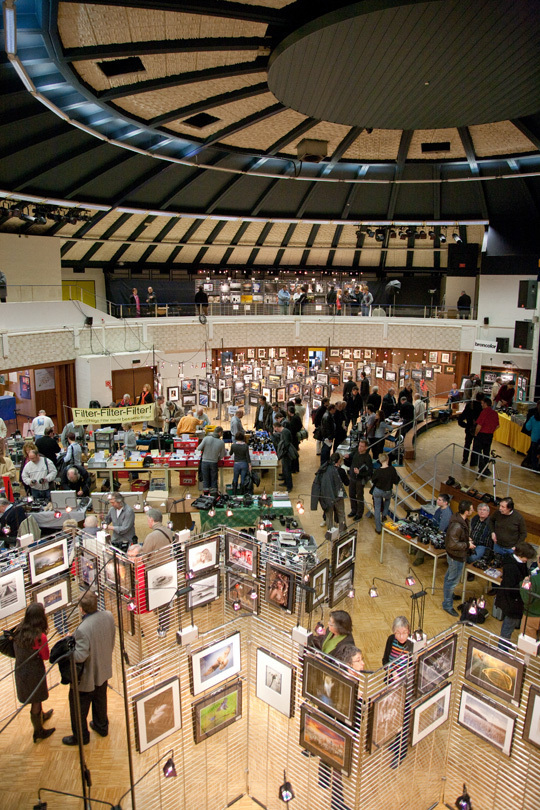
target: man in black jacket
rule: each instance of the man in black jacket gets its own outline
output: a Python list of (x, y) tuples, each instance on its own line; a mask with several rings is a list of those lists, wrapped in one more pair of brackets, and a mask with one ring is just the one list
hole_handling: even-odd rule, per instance
[(280, 423), (276, 423), (274, 427), (275, 434), (280, 438), (277, 448), (277, 458), (281, 461), (283, 480), (284, 485), (290, 493), (293, 487), (292, 472), (292, 465), (293, 457), (297, 453), (292, 443), (291, 432)]
[(468, 462), (472, 443), (474, 438), (476, 426), (476, 421), (482, 410), (481, 402), (484, 398), (484, 394), (478, 393), (474, 400), (469, 400), (458, 417), (458, 424), (465, 430), (464, 447), (461, 464), (465, 466)]
[(333, 452), (337, 452), (339, 445), (343, 443), (347, 435), (347, 429), (346, 402), (343, 400), (336, 403), (334, 414), (334, 418), (336, 430), (334, 440)]
[(78, 497), (88, 497), (90, 493), (90, 479), (89, 474), (85, 468), (79, 465), (74, 464), (63, 469), (60, 486), (61, 490), (71, 490), (75, 491)]
[[(502, 611), (503, 619), (500, 633), (501, 639), (510, 639), (514, 630), (519, 628), (523, 614), (524, 608), (519, 589), (521, 583), (528, 574), (527, 562), (536, 558), (535, 548), (527, 542), (518, 542), (513, 554), (503, 556), (503, 570), (501, 582), (495, 598), (495, 605)], [(497, 645), (504, 650), (509, 649), (510, 645), (502, 641)]]
[(368, 399), (370, 392), (370, 387), (369, 380), (367, 376), (366, 372), (362, 371), (360, 377), (361, 375), (360, 388), (360, 395), (363, 403), (362, 408), (365, 413), (367, 406)]
[(454, 618), (459, 615), (453, 607), (453, 595), (455, 586), (459, 583), (466, 560), (470, 549), (475, 549), (469, 534), (469, 519), (474, 513), (473, 504), (467, 500), (460, 500), (458, 507), (458, 513), (452, 516), (445, 536), (445, 546), (448, 565), (448, 569), (444, 577), (443, 596), (442, 608)]
[(0, 541), (4, 540), (5, 546), (14, 545), (18, 535), (20, 524), (26, 519), (26, 510), (22, 504), (12, 504), (6, 497), (0, 497)]
[(347, 401), (346, 410), (347, 424), (351, 423), (353, 427), (355, 426), (359, 416), (363, 409), (363, 403), (357, 386), (355, 384)]
[(265, 396), (259, 396), (259, 403), (256, 409), (256, 416), (254, 426), (256, 430), (264, 430), (272, 433), (272, 409)]
[(54, 438), (55, 430), (54, 428), (49, 428), (45, 430), (44, 435), (36, 440), (36, 445), (41, 455), (49, 459), (58, 468), (57, 457), (61, 450), (60, 446), (56, 438)]
[(390, 388), (383, 398), (381, 407), (386, 419), (397, 411), (397, 402), (395, 396), (395, 389)]
[(365, 487), (372, 475), (373, 471), (372, 458), (369, 452), (367, 441), (361, 439), (356, 450), (348, 462), (350, 470), (349, 471), (350, 482), (349, 486), (350, 504), (350, 511), (347, 517), (352, 517), (356, 520), (362, 519), (365, 505), (364, 494)]
[(343, 387), (343, 398), (346, 402), (351, 395), (352, 391), (356, 386), (356, 385), (352, 377), (353, 376), (349, 376)]
[(320, 424), (322, 446), (321, 449), (321, 465), (329, 461), (336, 432), (336, 426), (334, 418), (335, 408), (335, 404), (332, 403), (328, 405), (327, 410), (322, 419)]
[(403, 425), (401, 428), (401, 432), (402, 436), (405, 436), (413, 426), (414, 422), (414, 407), (404, 395), (400, 400), (399, 414), (401, 419), (403, 420)]
[(320, 427), (322, 419), (327, 409), (329, 402), (329, 398), (325, 397), (321, 400), (321, 405), (313, 412), (312, 417), (314, 428), (314, 436), (316, 439), (316, 455), (321, 455), (322, 442), (320, 438)]

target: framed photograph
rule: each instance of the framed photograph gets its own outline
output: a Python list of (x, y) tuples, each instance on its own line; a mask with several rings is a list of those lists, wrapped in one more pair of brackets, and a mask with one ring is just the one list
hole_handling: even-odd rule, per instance
[(287, 358), (288, 354), (288, 352), (286, 348), (279, 348), (279, 357), (282, 358)]
[(181, 728), (180, 693), (179, 678), (175, 676), (133, 696), (134, 724), (137, 750), (140, 754)]
[(344, 371), (345, 370), (353, 370), (354, 368), (354, 362), (352, 361), (345, 361), (343, 364)]
[(286, 388), (284, 387), (280, 387), (282, 388), (278, 388), (276, 392), (277, 396), (277, 401), (278, 403), (282, 403), (286, 402)]
[(438, 363), (438, 352), (436, 351), (430, 351), (428, 355), (428, 359), (430, 363)]
[(523, 739), (540, 749), (540, 687), (531, 684), (528, 700), (523, 732)]
[(66, 536), (61, 538), (46, 545), (39, 546), (34, 550), (29, 550), (28, 555), (28, 561), (30, 576), (30, 581), (32, 585), (36, 584), (68, 570), (69, 566), (68, 545), (68, 540)]
[(197, 398), (196, 394), (192, 395), (185, 395), (182, 397), (183, 405), (186, 406), (191, 407), (196, 405)]
[(198, 396), (199, 405), (201, 406), (208, 407), (209, 403), (209, 398), (207, 393), (199, 393)]
[(241, 609), (257, 615), (259, 609), (260, 587), (258, 582), (235, 573), (231, 571), (226, 571), (226, 600), (231, 604), (240, 601)]
[(354, 565), (350, 565), (349, 567), (344, 569), (330, 581), (329, 597), (330, 607), (334, 607), (335, 606), (346, 597), (353, 586), (354, 580)]
[(259, 359), (266, 359), (266, 349), (264, 348), (259, 348), (258, 351), (257, 355)]
[(219, 378), (217, 382), (218, 384), (218, 388), (219, 390), (223, 390), (226, 386), (227, 383), (225, 379), (223, 378)]
[(229, 387), (223, 389), (223, 401), (224, 403), (231, 402), (232, 398), (232, 389)]
[(516, 718), (515, 714), (495, 701), (482, 695), (463, 685), (461, 695), (461, 699), (458, 718), (458, 723), (490, 744), (506, 755), (510, 756), (513, 733)]
[(450, 354), (448, 353), (442, 352), (441, 355), (441, 364), (446, 364), (450, 363)]
[(193, 705), (194, 738), (195, 744), (201, 743), (208, 738), (224, 729), (242, 716), (242, 682), (239, 680), (200, 700)]
[(324, 712), (349, 725), (353, 724), (357, 708), (358, 686), (358, 680), (354, 677), (346, 675), (344, 671), (330, 665), (315, 653), (305, 652), (303, 660), (302, 694)]
[(328, 374), (319, 372), (318, 374), (317, 372), (317, 382), (327, 385), (328, 383)]
[(311, 708), (306, 704), (302, 704), (301, 711), (300, 745), (322, 760), (331, 767), (347, 775), (350, 771), (353, 742), (353, 737), (339, 724), (327, 716)]
[(433, 372), (436, 373), (442, 373), (442, 369), (441, 365), (434, 365), (433, 368)]
[(295, 397), (300, 395), (301, 391), (301, 387), (299, 383), (293, 382), (288, 385), (288, 397), (291, 398)]
[(196, 392), (197, 380), (194, 378), (190, 378), (188, 379), (183, 379), (181, 382), (181, 386), (182, 394), (192, 394)]
[(354, 563), (357, 536), (357, 532), (354, 528), (349, 530), (341, 536), (333, 543), (332, 550), (332, 571), (334, 576), (351, 563)]
[(198, 382), (198, 387), (199, 393), (208, 393), (208, 389), (209, 385), (207, 380), (205, 379), (199, 379)]
[(319, 397), (323, 397), (325, 394), (324, 387), (325, 386), (319, 383), (315, 383), (313, 386), (313, 392), (314, 396)]
[(245, 404), (245, 399), (246, 399), (244, 395), (239, 395), (234, 397), (234, 404), (238, 407), (243, 407)]
[(272, 400), (271, 399), (271, 389), (267, 387), (262, 387), (262, 395), (265, 396), (268, 401)]
[(455, 634), (433, 647), (427, 649), (419, 654), (417, 660), (415, 694), (417, 698), (427, 694), (435, 689), (445, 680), (453, 674), (457, 640), (457, 635)]
[(255, 349), (251, 348), (248, 348), (246, 351), (246, 357), (249, 359), (254, 359), (255, 357)]
[[(119, 586), (121, 593), (132, 594), (133, 590), (133, 580), (132, 575), (133, 567), (131, 563), (117, 558), (117, 563)], [(104, 576), (105, 582), (110, 588), (115, 589), (116, 585), (114, 566), (114, 558), (112, 554), (106, 552), (105, 557)]]
[(319, 399), (314, 398), (312, 401), (312, 409), (315, 410), (321, 406), (321, 400)]
[(444, 372), (445, 374), (454, 375), (455, 373), (455, 366), (453, 365), (446, 365), (444, 368)]
[(430, 367), (426, 367), (424, 370), (424, 375), (426, 380), (433, 380), (434, 378), (434, 369)]
[(411, 372), (411, 379), (417, 381), (421, 380), (423, 377), (422, 369), (412, 369)]
[(363, 354), (361, 349), (354, 349), (353, 352), (353, 359), (357, 360), (361, 360)]
[(341, 366), (342, 365), (333, 363), (334, 364), (329, 364), (328, 369), (331, 374), (334, 374), (339, 375), (341, 372)]
[(291, 717), (294, 712), (294, 699), (295, 669), (285, 661), (263, 648), (257, 648), (256, 696), (263, 701), (287, 717)]
[(341, 383), (340, 376), (339, 374), (332, 374), (330, 375), (329, 376), (329, 382), (330, 386), (334, 387), (339, 387)]
[(46, 615), (69, 604), (70, 600), (70, 581), (69, 577), (64, 577), (34, 592), (34, 601), (38, 602), (43, 605)]
[(238, 673), (241, 668), (240, 639), (240, 633), (238, 632), (220, 641), (213, 643), (203, 648), (191, 656), (192, 677), (192, 694), (195, 696), (201, 692), (214, 687)]
[(217, 403), (218, 399), (218, 389), (214, 387), (209, 387), (210, 402), (215, 403)]
[(302, 364), (298, 364), (296, 367), (296, 376), (301, 377), (306, 377), (308, 371), (308, 367), (306, 365)]
[(219, 563), (220, 545), (220, 535), (209, 537), (187, 544), (185, 550), (186, 558), (186, 572), (189, 574), (198, 574), (203, 571), (216, 567)]
[(254, 577), (258, 576), (259, 552), (259, 545), (252, 539), (229, 532), (225, 533), (225, 564), (232, 569)]
[(217, 599), (220, 595), (220, 588), (221, 580), (219, 568), (190, 580), (189, 583), (192, 589), (186, 596), (186, 609), (190, 610), (207, 604)]
[[(128, 609), (127, 603), (127, 599), (125, 596), (120, 598), (120, 603), (122, 623), (123, 630), (129, 635), (133, 636), (135, 632), (135, 625), (134, 612)], [(104, 603), (105, 609), (110, 611), (114, 618), (115, 625), (118, 627), (118, 613), (116, 597), (116, 593), (104, 587), (103, 591)]]
[(406, 687), (404, 683), (387, 690), (372, 700), (370, 707), (370, 729), (369, 744), (371, 753), (388, 743), (401, 731), (403, 726)]
[(314, 589), (314, 593), (310, 592), (306, 592), (305, 605), (306, 612), (311, 612), (328, 598), (329, 588), (329, 560), (323, 560), (317, 565), (309, 570), (306, 575), (308, 577), (306, 584)]
[(333, 348), (331, 349), (330, 350), (330, 357), (338, 357), (338, 359), (341, 355), (340, 349)]
[(385, 379), (386, 381), (395, 382), (397, 377), (396, 376), (396, 372), (392, 371), (386, 371), (385, 374)]
[(6, 617), (18, 611), (26, 608), (26, 603), (24, 579), (24, 573), (22, 568), (9, 569), (4, 573), (0, 575), (0, 618)]
[(269, 374), (268, 377), (268, 383), (271, 384), (275, 385), (279, 385), (281, 381), (281, 377), (279, 375), (273, 374)]
[(451, 690), (452, 684), (448, 683), (442, 687), (436, 692), (414, 708), (413, 712), (411, 738), (411, 745), (414, 746), (440, 726), (448, 719), (449, 714)]
[(375, 377), (379, 379), (383, 379), (384, 375), (384, 367), (380, 366), (382, 367), (377, 366), (375, 369)]
[(167, 388), (167, 401), (173, 402), (177, 402), (180, 398), (179, 393), (179, 386), (172, 386)]
[(255, 367), (253, 370), (253, 377), (255, 381), (260, 380), (262, 380), (263, 373), (262, 372), (262, 368), (260, 367)]
[(293, 611), (295, 603), (296, 579), (294, 572), (289, 569), (276, 564), (272, 562), (267, 562), (266, 569), (266, 589), (265, 598), (268, 603), (289, 612)]
[(159, 607), (169, 604), (174, 599), (178, 586), (178, 580), (177, 561), (174, 559), (161, 564), (146, 568), (145, 574), (146, 582), (146, 597), (148, 610), (153, 610)]
[(245, 389), (245, 385), (244, 381), (240, 380), (236, 380), (234, 383), (234, 393), (237, 394), (243, 394)]
[(205, 282), (203, 285), (203, 290), (208, 293), (209, 292), (213, 292), (214, 290), (214, 283), (212, 282)]
[(347, 360), (351, 359), (352, 355), (352, 353), (350, 349), (343, 349), (342, 354), (343, 359)]
[(296, 375), (295, 373), (295, 369), (293, 365), (288, 365), (287, 368), (287, 372), (286, 376), (287, 380), (292, 380), (294, 379)]
[(471, 637), (469, 638), (465, 673), (466, 679), (490, 692), (496, 696), (515, 703), (519, 705), (524, 668), (523, 663), (517, 660), (512, 656)]
[(365, 349), (364, 352), (364, 359), (367, 360), (371, 360), (372, 358), (372, 350), (370, 349)]

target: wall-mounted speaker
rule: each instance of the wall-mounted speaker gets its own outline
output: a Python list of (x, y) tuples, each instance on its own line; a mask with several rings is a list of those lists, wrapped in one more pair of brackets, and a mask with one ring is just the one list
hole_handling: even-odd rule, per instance
[(505, 337), (496, 337), (497, 346), (496, 353), (509, 353), (509, 338)]
[(87, 326), (92, 326), (93, 324), (93, 317), (88, 316), (86, 317), (85, 318), (84, 325)]
[(528, 309), (535, 309), (536, 305), (538, 289), (538, 280), (522, 280), (519, 284), (518, 307)]
[(484, 324), (485, 326), (489, 325), (489, 317), (484, 317)]
[(534, 329), (534, 325), (532, 321), (515, 321), (514, 342), (514, 348), (518, 348), (522, 349), (531, 350), (533, 346)]

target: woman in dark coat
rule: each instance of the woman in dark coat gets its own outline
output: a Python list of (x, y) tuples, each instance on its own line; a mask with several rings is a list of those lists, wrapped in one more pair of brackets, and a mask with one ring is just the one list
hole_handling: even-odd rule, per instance
[(327, 630), (323, 636), (311, 635), (310, 643), (328, 655), (334, 657), (339, 650), (346, 645), (355, 645), (354, 639), (352, 633), (352, 622), (349, 612), (339, 610), (330, 612)]
[(14, 636), (15, 664), (15, 677), (17, 696), (21, 703), (30, 702), (31, 706), (30, 716), (34, 731), (33, 737), (34, 743), (39, 739), (44, 739), (52, 735), (56, 728), (44, 729), (42, 724), (51, 718), (53, 709), (45, 713), (42, 712), (42, 701), (48, 700), (48, 692), (44, 661), (49, 660), (49, 651), (46, 634), (48, 629), (48, 624), (43, 605), (37, 602), (30, 604), (27, 608), (23, 619), (16, 629)]

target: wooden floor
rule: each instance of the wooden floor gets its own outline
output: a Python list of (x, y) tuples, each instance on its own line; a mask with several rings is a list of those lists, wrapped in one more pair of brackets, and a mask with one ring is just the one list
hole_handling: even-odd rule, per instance
[[(0, 737), (0, 810), (28, 810), (36, 804), (38, 787), (43, 786), (78, 793), (81, 787), (77, 749), (66, 748), (61, 742), (62, 735), (69, 734), (68, 686), (60, 686), (52, 690), (47, 706), (55, 708), (54, 721), (57, 731), (50, 739), (33, 744), (28, 708), (24, 709)], [(354, 635), (358, 645), (363, 650), (368, 669), (378, 669), (393, 619), (398, 615), (408, 615), (410, 608), (409, 592), (379, 582), (379, 599), (369, 599), (368, 590), (375, 576), (403, 585), (412, 559), (406, 552), (406, 545), (398, 540), (390, 540), (385, 546), (384, 564), (379, 563), (380, 537), (375, 533), (373, 519), (364, 518), (358, 525), (359, 532), (356, 565), (356, 596), (353, 614)], [(110, 692), (111, 734), (104, 740), (91, 731), (91, 743), (84, 749), (93, 780), (92, 796), (115, 803), (128, 786), (123, 720), (123, 706), (119, 696)], [(321, 512), (309, 512), (309, 496), (314, 475), (319, 459), (315, 455), (314, 441), (310, 439), (302, 444), (300, 458), (301, 472), (294, 476), (293, 500), (302, 497), (307, 510), (301, 518), (303, 526), (321, 541), (325, 529), (320, 527)], [(449, 443), (462, 441), (462, 431), (455, 423), (429, 431), (419, 438), (414, 466), (418, 468)], [(427, 595), (424, 631), (431, 637), (449, 626), (453, 620), (441, 609), (443, 577), (447, 566), (443, 562), (439, 567), (435, 595)], [(67, 798), (44, 795), (49, 810), (79, 808), (82, 803)], [(426, 559), (424, 566), (413, 569), (425, 585), (431, 582), (432, 564)], [(534, 487), (538, 479), (529, 472), (518, 470), (523, 486)], [(532, 511), (538, 497), (525, 493), (522, 501), (517, 498), (517, 509), (522, 504)], [(142, 539), (148, 530), (145, 515), (137, 515), (137, 533)], [(440, 471), (443, 481), (450, 470), (450, 462), (444, 455)], [(482, 588), (479, 580), (468, 584), (468, 592), (480, 595)], [(500, 630), (500, 623), (489, 616), (485, 627), (496, 632)], [(257, 806), (246, 797), (233, 806), (242, 809)], [(497, 445), (497, 451), (507, 459), (516, 458), (509, 449)], [(416, 806), (411, 795), (411, 809)], [(173, 475), (174, 484), (179, 480)], [(206, 810), (222, 810), (217, 807)]]

